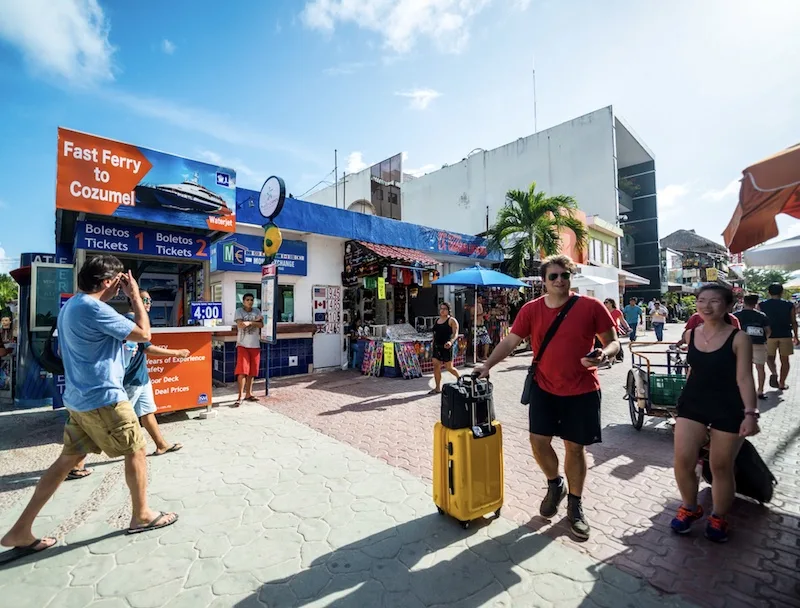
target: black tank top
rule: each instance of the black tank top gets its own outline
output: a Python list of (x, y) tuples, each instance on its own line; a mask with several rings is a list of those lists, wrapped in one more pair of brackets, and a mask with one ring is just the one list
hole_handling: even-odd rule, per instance
[(733, 330), (725, 343), (717, 350), (710, 352), (703, 352), (695, 347), (694, 339), (696, 329), (691, 330), (687, 361), (691, 370), (685, 387), (681, 396), (681, 401), (690, 401), (696, 406), (701, 406), (704, 402), (724, 404), (728, 407), (739, 410), (745, 408), (737, 383), (737, 366), (736, 355), (733, 349), (733, 341), (739, 330)]
[(434, 325), (434, 344), (442, 346), (449, 341), (452, 335), (452, 329), (449, 324), (450, 316), (448, 316), (444, 323), (440, 323), (438, 318)]

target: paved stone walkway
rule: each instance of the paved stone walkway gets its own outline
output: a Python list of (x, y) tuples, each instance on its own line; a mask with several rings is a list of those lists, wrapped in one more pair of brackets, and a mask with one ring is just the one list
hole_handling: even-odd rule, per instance
[[(800, 606), (800, 391), (800, 356), (794, 356), (789, 391), (781, 394), (771, 391), (769, 400), (761, 403), (763, 432), (752, 441), (780, 481), (771, 504), (764, 507), (740, 498), (731, 515), (733, 530), (729, 544), (717, 547), (702, 538), (702, 525), (690, 537), (676, 537), (668, 528), (679, 502), (672, 469), (672, 432), (661, 419), (649, 418), (639, 433), (631, 427), (627, 401), (622, 400), (629, 361), (600, 373), (603, 392), (603, 443), (590, 447), (590, 467), (584, 505), (594, 531), (588, 543), (574, 542), (563, 519), (548, 523), (538, 517), (538, 506), (546, 491), (546, 484), (531, 455), (527, 430), (527, 409), (518, 404), (529, 359), (529, 355), (508, 359), (493, 372), (496, 414), (504, 426), (506, 505), (503, 515), (596, 560), (618, 567), (667, 592), (679, 594), (703, 606), (726, 608), (744, 606), (771, 607)], [(276, 382), (267, 406), (425, 480), (431, 479), (432, 428), (439, 415), (439, 398), (426, 395), (432, 378), (413, 380), (374, 378), (339, 373)], [(677, 340), (680, 331), (676, 325), (667, 326), (666, 340)], [(703, 484), (701, 503), (710, 508), (710, 489)], [(644, 336), (652, 341), (652, 331)]]
[[(221, 408), (216, 419), (200, 420), (180, 413), (161, 421), (165, 434), (187, 446), (181, 452), (148, 459), (153, 508), (180, 511), (180, 519), (173, 527), (129, 537), (122, 532), (131, 513), (120, 460), (94, 462), (95, 473), (87, 479), (65, 483), (45, 510), (34, 531), (61, 536), (60, 546), (0, 570), (0, 604), (17, 608), (95, 608), (336, 606), (413, 608), (417, 606), (577, 606), (589, 608), (688, 606), (675, 596), (662, 596), (641, 580), (503, 518), (465, 530), (435, 512), (426, 481), (255, 404), (236, 410)], [(56, 413), (35, 413), (38, 441), (7, 444), (2, 466), (18, 464), (44, 446), (48, 452), (56, 448), (45, 439), (58, 436), (62, 422)], [(0, 509), (0, 526), (4, 529), (17, 517), (38, 474), (35, 468), (27, 472), (1, 470), (0, 491), (16, 497)], [(7, 439), (13, 434), (14, 417), (2, 416), (0, 430)], [(416, 424), (407, 428), (408, 438), (421, 434)]]

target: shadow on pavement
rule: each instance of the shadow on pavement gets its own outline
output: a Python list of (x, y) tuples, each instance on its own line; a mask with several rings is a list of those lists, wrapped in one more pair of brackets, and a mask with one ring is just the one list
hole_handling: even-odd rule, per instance
[(0, 451), (60, 443), (63, 436), (63, 429), (67, 419), (66, 411), (62, 409), (40, 411), (18, 410), (0, 416)]
[(383, 411), (388, 407), (395, 405), (405, 404), (432, 396), (425, 393), (393, 398), (386, 398), (386, 396), (378, 396), (374, 397), (350, 404), (344, 406), (336, 410), (331, 410), (319, 413), (318, 416), (328, 416), (340, 414), (348, 412)]
[(475, 544), (450, 546), (468, 539), (491, 521), (477, 522), (469, 530), (462, 530), (456, 523), (437, 514), (432, 514), (383, 531), (318, 557), (305, 569), (297, 574), (265, 583), (257, 593), (236, 604), (237, 608), (244, 608), (255, 605), (256, 598), (268, 606), (305, 606), (315, 603), (327, 606), (361, 608), (376, 606), (394, 606), (405, 608), (449, 604), (470, 608), (490, 604), (490, 600), (523, 579), (510, 568), (541, 552), (553, 540), (545, 536), (532, 533), (524, 528), (516, 528), (505, 534)]
[(593, 463), (589, 469), (596, 469), (613, 460), (624, 458), (627, 462), (621, 462), (608, 473), (612, 476), (625, 481), (632, 480), (649, 466), (655, 466), (661, 468), (671, 468), (673, 461), (673, 433), (667, 429), (655, 428), (664, 421), (658, 418), (646, 418), (645, 424), (640, 431), (635, 430), (632, 425), (620, 424), (611, 424), (603, 428), (603, 443), (587, 446), (587, 452), (592, 455)]
[(36, 554), (30, 555), (7, 564), (0, 565), (0, 570), (9, 569), (27, 564), (33, 562), (44, 563), (48, 560), (73, 550), (88, 546), (101, 541), (114, 537), (125, 535), (126, 531), (113, 531), (106, 534), (89, 539), (69, 544), (68, 545), (60, 544)]

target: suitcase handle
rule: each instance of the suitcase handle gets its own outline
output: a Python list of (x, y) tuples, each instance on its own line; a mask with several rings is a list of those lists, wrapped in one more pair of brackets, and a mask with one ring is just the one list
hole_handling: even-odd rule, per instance
[(474, 399), (491, 395), (492, 387), (488, 379), (489, 378), (481, 379), (471, 375), (463, 375), (458, 380), (459, 384), (469, 390), (470, 396)]

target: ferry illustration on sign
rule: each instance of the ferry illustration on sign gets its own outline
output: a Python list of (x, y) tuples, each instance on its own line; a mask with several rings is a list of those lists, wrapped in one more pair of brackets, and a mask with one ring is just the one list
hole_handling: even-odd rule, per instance
[(233, 214), (223, 197), (213, 192), (200, 184), (198, 174), (194, 173), (193, 177), (179, 184), (149, 185), (139, 185), (135, 188), (137, 204), (145, 206), (157, 206), (184, 211), (225, 216)]

